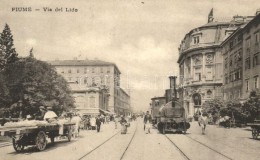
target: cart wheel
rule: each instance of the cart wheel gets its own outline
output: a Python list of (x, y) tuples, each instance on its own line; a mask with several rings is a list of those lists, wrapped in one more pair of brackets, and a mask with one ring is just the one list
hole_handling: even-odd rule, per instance
[(252, 135), (254, 139), (258, 139), (257, 138), (259, 134), (258, 130), (256, 129), (258, 128), (252, 128)]
[(19, 144), (14, 138), (12, 139), (13, 147), (15, 150), (15, 151), (19, 153), (23, 151), (24, 149), (24, 144), (23, 146), (20, 142)]
[(67, 135), (69, 143), (71, 141), (72, 133), (72, 129), (69, 129), (68, 131), (68, 135)]
[(36, 146), (36, 147), (39, 151), (43, 151), (45, 148), (47, 144), (46, 135), (43, 131), (41, 131), (37, 134), (35, 142)]

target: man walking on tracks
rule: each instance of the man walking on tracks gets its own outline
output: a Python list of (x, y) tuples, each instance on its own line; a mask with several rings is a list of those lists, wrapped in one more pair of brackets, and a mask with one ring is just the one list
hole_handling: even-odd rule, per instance
[[(144, 131), (146, 128), (146, 124), (147, 125), (151, 125), (149, 124), (152, 120), (152, 118), (150, 114), (149, 115), (149, 111), (147, 111), (145, 116), (144, 117)], [(151, 129), (149, 128), (147, 128), (147, 129)]]
[(100, 132), (101, 120), (102, 122), (100, 115), (98, 115), (98, 117), (96, 119), (97, 132)]

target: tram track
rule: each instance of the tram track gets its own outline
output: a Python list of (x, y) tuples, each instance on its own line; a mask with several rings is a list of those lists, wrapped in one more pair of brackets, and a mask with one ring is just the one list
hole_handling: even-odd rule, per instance
[(183, 157), (183, 158), (187, 160), (191, 160), (178, 146), (174, 141), (172, 141), (165, 133), (165, 136), (174, 146), (180, 153)]
[(100, 144), (96, 147), (82, 156), (77, 160), (81, 160), (86, 157), (93, 152), (99, 148), (110, 140), (118, 134), (121, 132), (119, 131), (114, 134), (109, 138), (105, 141)]
[(122, 160), (125, 155), (125, 154), (127, 151), (129, 147), (132, 142), (133, 138), (135, 137), (138, 125), (139, 124), (137, 124), (134, 132), (132, 137), (131, 138), (131, 139), (123, 153), (121, 157), (120, 156), (120, 160)]
[[(208, 149), (221, 156), (225, 158), (225, 159), (232, 160), (233, 160), (233, 159), (226, 155), (207, 145), (187, 135), (183, 135), (186, 137), (190, 140), (192, 140), (192, 141), (197, 143), (202, 146)], [(193, 158), (189, 156), (187, 155), (189, 154), (185, 153), (186, 152), (182, 149), (181, 148), (181, 147), (173, 141), (170, 137), (165, 134), (165, 136), (174, 146), (186, 160), (190, 160)]]
[[(101, 148), (106, 144), (113, 139), (118, 135), (120, 135), (121, 130), (117, 132), (110, 137), (105, 141), (100, 144), (93, 149), (89, 151), (82, 156), (77, 160), (80, 160), (87, 159), (88, 157), (89, 156), (94, 152)], [(130, 140), (127, 144), (127, 145), (124, 150), (121, 156), (120, 155), (120, 160), (122, 160), (124, 157), (128, 149), (131, 144), (131, 143), (135, 136), (137, 128), (138, 125), (136, 125), (133, 135), (132, 135)]]
[(0, 143), (0, 148), (7, 147), (12, 145), (12, 143), (8, 142), (2, 142), (4, 143)]
[(213, 151), (217, 153), (230, 160), (234, 160), (233, 159), (220, 152), (209, 146), (191, 137), (187, 135), (185, 135), (185, 136), (198, 143)]

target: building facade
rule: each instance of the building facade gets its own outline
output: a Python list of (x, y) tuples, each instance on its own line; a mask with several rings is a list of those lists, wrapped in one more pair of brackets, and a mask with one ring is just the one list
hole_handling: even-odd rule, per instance
[(73, 95), (75, 99), (75, 103), (77, 111), (83, 115), (95, 115), (95, 116), (101, 113), (110, 113), (106, 110), (108, 110), (109, 94), (107, 89), (95, 86), (89, 86), (91, 87), (84, 86), (80, 86), (76, 83), (69, 83), (71, 88), (73, 92)]
[[(122, 95), (117, 93), (121, 91), (120, 84), (120, 75), (121, 73), (116, 64), (108, 62), (106, 62), (98, 60), (79, 60), (75, 59), (73, 60), (60, 60), (50, 61), (49, 63), (56, 68), (57, 72), (65, 78), (70, 84), (74, 84), (75, 83), (82, 88), (98, 87), (99, 88), (106, 88), (109, 95), (108, 104), (106, 111), (113, 113), (117, 113), (115, 112), (119, 109), (117, 108), (122, 108), (120, 101), (121, 97), (119, 96)], [(71, 88), (74, 93), (74, 89), (72, 86)], [(129, 106), (130, 106), (130, 96), (129, 98)], [(76, 104), (80, 104), (77, 102), (76, 100)], [(130, 107), (128, 107), (126, 110), (130, 108)]]
[(122, 88), (120, 88), (116, 90), (116, 96), (115, 94), (116, 102), (117, 103), (116, 106), (117, 106), (115, 112), (116, 113), (119, 115), (123, 115), (128, 116), (126, 115), (131, 115), (133, 111), (132, 110), (131, 106), (130, 105), (130, 98), (129, 94), (125, 92)]
[(260, 10), (257, 10), (255, 18), (245, 25), (239, 28), (222, 43), (222, 52), (224, 59), (224, 68), (223, 72), (225, 73), (224, 84), (224, 95), (225, 100), (233, 100), (231, 99), (239, 100), (243, 100), (248, 98), (251, 90), (259, 89), (260, 81), (259, 83), (260, 69), (260, 53), (259, 55), (260, 47), (259, 37), (260, 35)]
[(199, 110), (202, 105), (205, 101), (209, 101), (214, 98), (223, 97), (222, 83), (223, 79), (223, 57), (221, 53), (221, 47), (220, 45), (223, 41), (226, 38), (236, 30), (240, 26), (246, 23), (252, 19), (252, 17), (234, 16), (231, 21), (224, 22), (214, 21), (213, 10), (209, 13), (208, 23), (204, 25), (194, 29), (187, 33), (181, 43), (179, 49), (179, 57), (178, 61), (179, 65), (179, 74), (180, 72), (179, 85), (178, 90), (180, 99), (182, 102), (185, 109), (189, 115), (193, 116), (196, 111)]

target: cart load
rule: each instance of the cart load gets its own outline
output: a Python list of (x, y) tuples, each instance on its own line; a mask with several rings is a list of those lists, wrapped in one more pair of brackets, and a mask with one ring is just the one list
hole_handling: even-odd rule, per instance
[(41, 151), (45, 149), (47, 145), (47, 141), (46, 137), (50, 138), (52, 143), (54, 143), (54, 138), (58, 136), (64, 136), (68, 137), (69, 142), (71, 140), (72, 132), (75, 123), (69, 121), (65, 119), (54, 121), (50, 123), (46, 121), (31, 120), (29, 121), (10, 122), (6, 123), (4, 126), (0, 127), (0, 135), (3, 136), (7, 136), (12, 138), (13, 146), (16, 151), (19, 152), (23, 151), (25, 146), (34, 145), (35, 145), (38, 150)]

